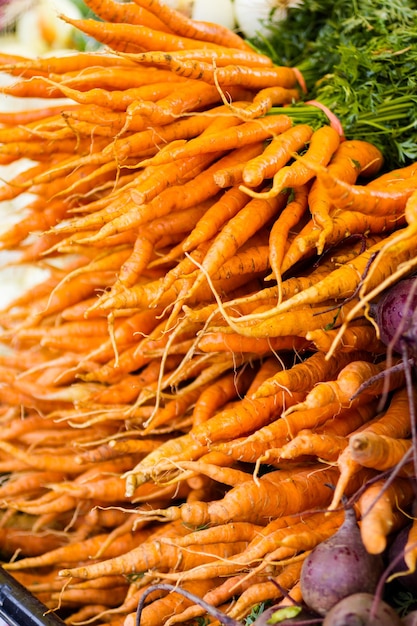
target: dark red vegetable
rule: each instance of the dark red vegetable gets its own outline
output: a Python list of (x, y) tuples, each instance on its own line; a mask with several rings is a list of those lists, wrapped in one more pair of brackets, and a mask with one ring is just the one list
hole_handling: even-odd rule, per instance
[(381, 339), (384, 343), (400, 354), (406, 349), (409, 357), (417, 358), (417, 278), (412, 277), (400, 281), (387, 291), (374, 307), (373, 310), (380, 333)]
[(307, 557), (302, 566), (300, 582), (302, 595), (306, 604), (320, 615), (324, 615), (338, 602), (345, 597), (360, 591), (365, 591), (371, 593), (375, 592), (382, 570), (382, 561), (380, 555), (370, 555), (364, 547), (353, 507), (345, 510), (345, 519), (342, 525), (334, 535), (317, 546)]

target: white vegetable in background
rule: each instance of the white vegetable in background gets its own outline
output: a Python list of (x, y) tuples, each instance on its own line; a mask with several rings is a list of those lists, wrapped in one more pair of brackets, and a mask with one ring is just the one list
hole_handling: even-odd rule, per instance
[(165, 4), (196, 20), (212, 22), (220, 24), (234, 30), (236, 23), (234, 13), (234, 4), (233, 0), (163, 0)]
[(196, 20), (207, 21), (220, 24), (230, 29), (235, 29), (235, 16), (233, 4), (232, 0), (194, 0), (192, 12), (192, 18)]
[(51, 50), (65, 49), (71, 46), (71, 38), (73, 31), (73, 27), (62, 20), (58, 15), (62, 14), (75, 19), (80, 19), (82, 16), (78, 8), (69, 0), (37, 0), (31, 7), (20, 16), (16, 24), (16, 34), (17, 40), (23, 44), (29, 44), (34, 54), (41, 54)]
[(194, 0), (163, 0), (165, 4), (176, 10), (181, 12), (191, 18), (192, 8), (194, 4)]
[(267, 35), (268, 31), (264, 26), (262, 22), (272, 16), (273, 20), (278, 22), (284, 20), (287, 14), (287, 9), (296, 7), (301, 5), (304, 0), (234, 0), (234, 5), (235, 17), (239, 28), (245, 37), (255, 37), (258, 33)]

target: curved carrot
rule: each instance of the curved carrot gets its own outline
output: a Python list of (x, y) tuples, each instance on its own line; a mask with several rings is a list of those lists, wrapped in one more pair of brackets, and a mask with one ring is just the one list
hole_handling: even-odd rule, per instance
[[(144, 50), (159, 50), (168, 52), (176, 50), (200, 48), (217, 48), (219, 44), (208, 41), (199, 40), (181, 35), (173, 34), (172, 31), (162, 31), (148, 26), (122, 23), (105, 22), (101, 22), (91, 19), (73, 19), (67, 16), (61, 15), (60, 17), (67, 23), (79, 30), (92, 37), (101, 43), (109, 46), (114, 50), (124, 52), (141, 52)], [(162, 17), (159, 12), (158, 17)]]
[(86, 0), (85, 5), (105, 22), (111, 22), (131, 24), (135, 24), (139, 26), (146, 26), (164, 32), (170, 32), (170, 30), (158, 16), (144, 8), (133, 2), (126, 2), (122, 4), (114, 0)]
[[(280, 193), (281, 190), (287, 187), (295, 187), (306, 184), (315, 175), (312, 171), (311, 164), (316, 163), (324, 166), (328, 164), (340, 143), (340, 135), (330, 126), (324, 126), (314, 131), (311, 129), (310, 137), (306, 138), (306, 143), (310, 139), (308, 148), (303, 155), (298, 157), (295, 162), (285, 167), (278, 168), (274, 173), (272, 186), (270, 190), (266, 192), (262, 192), (262, 196), (255, 192), (247, 192), (254, 197), (267, 197)], [(300, 149), (295, 147), (292, 152), (296, 152)], [(251, 183), (246, 181), (244, 176), (245, 182), (252, 187)]]
[(385, 485), (386, 481), (381, 479), (369, 486), (359, 499), (359, 507), (361, 515), (360, 531), (362, 540), (369, 554), (381, 554), (386, 547), (389, 535), (403, 523), (403, 514), (399, 515), (410, 503), (414, 497), (412, 482), (407, 479), (396, 477), (391, 484)]
[(166, 163), (179, 158), (189, 157), (206, 152), (219, 152), (239, 148), (251, 143), (270, 138), (270, 137), (283, 132), (291, 126), (292, 122), (285, 114), (280, 114), (242, 123), (225, 131), (221, 131), (192, 139), (185, 145), (165, 150), (148, 162), (142, 162), (141, 166), (152, 164), (157, 164)]
[[(252, 48), (238, 35), (234, 33), (229, 29), (219, 24), (208, 22), (193, 20), (185, 16), (172, 8), (161, 0), (135, 0), (136, 4), (150, 11), (156, 15), (176, 33), (182, 37), (190, 37), (196, 40), (199, 40), (207, 44), (214, 43), (222, 46), (252, 51)], [(152, 49), (160, 49), (157, 45)]]
[[(303, 148), (309, 141), (313, 133), (313, 129), (307, 125), (299, 124), (291, 127), (272, 139), (261, 155), (245, 164), (242, 175), (244, 185), (240, 185), (240, 189), (252, 195), (249, 188), (258, 186), (266, 179), (273, 178), (277, 171), (281, 169), (292, 157), (293, 153)], [(265, 192), (261, 197), (270, 197), (269, 192)], [(259, 197), (257, 194), (251, 197)]]
[(278, 285), (278, 304), (283, 300), (283, 289), (281, 267), (288, 244), (288, 239), (291, 229), (299, 224), (308, 207), (308, 194), (309, 190), (306, 184), (293, 189), (287, 204), (275, 221), (270, 231), (269, 244), (270, 249), (269, 253), (269, 257), (272, 273)]

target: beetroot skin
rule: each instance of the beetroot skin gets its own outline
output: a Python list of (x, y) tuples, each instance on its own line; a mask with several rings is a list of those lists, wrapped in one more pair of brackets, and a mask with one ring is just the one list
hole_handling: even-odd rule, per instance
[(335, 604), (345, 597), (358, 592), (374, 593), (383, 568), (381, 556), (377, 555), (372, 555), (367, 552), (362, 541), (354, 510), (348, 508), (345, 513), (345, 519), (342, 525), (334, 535), (320, 544), (308, 555), (303, 563), (300, 580), (302, 596), (307, 606), (321, 615), (325, 615)]
[[(417, 356), (417, 299), (416, 278), (408, 278), (398, 282), (384, 294), (374, 308), (376, 321), (380, 332), (381, 340), (388, 346), (394, 338), (396, 338), (392, 348), (401, 354), (403, 342), (408, 346), (410, 356)], [(407, 303), (407, 299), (412, 291), (411, 301)], [(398, 329), (401, 329), (400, 336), (397, 338)]]

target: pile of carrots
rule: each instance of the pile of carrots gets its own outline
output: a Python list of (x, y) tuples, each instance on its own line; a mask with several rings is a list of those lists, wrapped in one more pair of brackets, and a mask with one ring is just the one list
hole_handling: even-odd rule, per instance
[[(353, 498), (367, 551), (382, 554), (394, 533), (407, 524), (415, 495), (415, 468), (412, 460), (395, 473), (391, 472), (413, 445), (410, 398), (400, 366), (388, 377), (380, 374), (402, 359), (387, 351), (366, 308), (392, 282), (413, 272), (417, 264), (416, 164), (386, 172), (381, 151), (364, 139), (345, 139), (330, 123), (319, 128), (292, 123), (283, 106), (303, 97), (303, 78), (290, 68), (278, 67), (226, 28), (188, 19), (157, 0), (87, 0), (87, 4), (101, 20), (66, 20), (107, 46), (103, 51), (34, 59), (1, 55), (1, 69), (16, 79), (1, 92), (15, 96), (45, 98), (45, 108), (0, 114), (0, 163), (4, 165), (29, 158), (33, 161), (0, 187), (1, 202), (29, 194), (22, 218), (0, 235), (0, 248), (14, 251), (15, 264), (37, 264), (50, 275), (1, 311), (0, 395), (1, 553), (4, 567), (69, 624), (134, 625), (139, 597), (156, 581), (174, 582), (237, 619), (245, 619), (259, 603), (288, 603), (282, 589), (300, 601), (299, 575), (304, 556), (339, 527), (343, 519), (342, 497)], [(206, 611), (179, 594), (156, 591), (148, 596), (142, 619), (145, 626), (191, 623)], [(48, 98), (68, 97), (68, 105), (48, 106)], [(409, 557), (412, 568), (417, 558), (415, 549)]]

